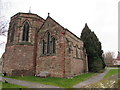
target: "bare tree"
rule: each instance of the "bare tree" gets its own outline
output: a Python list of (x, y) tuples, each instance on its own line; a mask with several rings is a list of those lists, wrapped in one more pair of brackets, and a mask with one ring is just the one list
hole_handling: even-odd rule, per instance
[(107, 52), (104, 54), (104, 59), (105, 63), (107, 66), (112, 65), (112, 63), (114, 59), (115, 53), (113, 52), (109, 52), (111, 51)]
[[(4, 52), (4, 49), (5, 49), (5, 43), (6, 43), (5, 39), (7, 37), (6, 34), (8, 34), (6, 33), (8, 31), (8, 20), (6, 19), (6, 16), (9, 16), (7, 15), (7, 12), (10, 9), (10, 2), (8, 0), (6, 1), (5, 0), (0, 0), (0, 58), (1, 58), (1, 55)], [(0, 65), (2, 61), (2, 59), (0, 60)], [(4, 55), (4, 54), (3, 54)], [(1, 65), (0, 66), (1, 66)], [(1, 69), (1, 68), (0, 69)]]
[(3, 17), (0, 17), (0, 35), (4, 35), (5, 37), (5, 33), (7, 32), (6, 26), (7, 28), (7, 23), (5, 22), (1, 19)]
[[(7, 28), (8, 24), (5, 17), (6, 15), (6, 11), (8, 10), (7, 7), (8, 9), (7, 5), (8, 7), (7, 2), (6, 3), (2, 1), (4, 0), (0, 0), (0, 35), (0, 39), (4, 38), (2, 37), (1, 36), (6, 36)], [(1, 41), (0, 41), (0, 46), (5, 42)]]
[(8, 19), (5, 19), (10, 15), (8, 15), (12, 5), (12, 2), (9, 0), (0, 0), (0, 37), (2, 35), (6, 36), (5, 35), (7, 31), (8, 25), (8, 21), (9, 23)]
[[(6, 36), (7, 28), (7, 24), (5, 19), (3, 18), (5, 17), (0, 17), (0, 36), (1, 36)], [(0, 46), (5, 43), (6, 42), (0, 42)], [(0, 37), (0, 38), (1, 38), (2, 37)]]

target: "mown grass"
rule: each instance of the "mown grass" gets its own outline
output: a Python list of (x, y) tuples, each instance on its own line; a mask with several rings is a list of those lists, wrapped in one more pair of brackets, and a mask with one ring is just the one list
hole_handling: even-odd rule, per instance
[(2, 88), (26, 88), (26, 87), (13, 84), (1, 82), (0, 83), (2, 83), (1, 87), (2, 85)]
[(77, 84), (88, 79), (93, 76), (97, 74), (95, 73), (88, 73), (80, 75), (79, 75), (73, 78), (68, 78), (70, 79), (64, 78), (59, 78), (51, 77), (43, 78), (32, 76), (22, 76), (24, 77), (18, 76), (13, 76), (7, 78), (11, 78), (21, 80), (34, 82), (42, 84), (51, 85), (52, 85), (65, 88), (71, 88), (72, 86)]
[(104, 78), (108, 78), (112, 76), (113, 75), (120, 73), (120, 69), (111, 69), (104, 77)]
[(106, 67), (109, 68), (120, 68), (120, 67)]

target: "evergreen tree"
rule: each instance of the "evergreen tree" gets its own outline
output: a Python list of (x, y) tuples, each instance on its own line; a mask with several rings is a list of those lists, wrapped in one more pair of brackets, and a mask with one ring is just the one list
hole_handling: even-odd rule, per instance
[(101, 47), (101, 43), (95, 34), (95, 33), (90, 30), (87, 24), (85, 24), (85, 26), (81, 34), (81, 39), (84, 43), (84, 46), (86, 49), (88, 60), (88, 65), (89, 71), (95, 72), (99, 72), (101, 70), (105, 68), (105, 64), (102, 56), (103, 52), (103, 51)]

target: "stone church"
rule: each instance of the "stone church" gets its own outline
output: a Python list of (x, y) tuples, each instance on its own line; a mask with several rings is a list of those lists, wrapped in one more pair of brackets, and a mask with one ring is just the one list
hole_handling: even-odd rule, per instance
[(11, 20), (9, 24), (8, 36), (7, 41), (5, 52), (3, 56), (3, 65), (2, 72), (9, 76), (18, 76), (22, 75), (29, 76), (37, 76), (41, 73), (44, 72), (48, 72), (50, 75), (50, 77), (62, 77), (66, 78), (69, 77), (73, 77), (73, 76), (88, 72), (88, 67), (87, 56), (86, 51), (80, 38), (75, 35), (70, 31), (62, 26), (48, 15), (49, 16), (45, 19), (42, 18), (36, 14), (28, 13), (17, 13), (17, 14), (11, 17)]

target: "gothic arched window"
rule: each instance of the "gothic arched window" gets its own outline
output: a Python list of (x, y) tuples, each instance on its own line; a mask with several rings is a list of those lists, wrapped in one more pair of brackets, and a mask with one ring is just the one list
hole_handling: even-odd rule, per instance
[(23, 30), (22, 41), (28, 41), (29, 37), (29, 23), (27, 21), (24, 25)]
[(11, 28), (11, 31), (10, 42), (13, 42), (14, 40), (15, 28), (15, 24), (13, 24)]
[(78, 49), (77, 51), (78, 47), (76, 45), (76, 58), (78, 58)]
[(45, 41), (43, 39), (43, 54), (45, 54)]
[(48, 31), (47, 36), (47, 54), (50, 54), (50, 33)]
[(56, 53), (56, 41), (54, 37), (52, 39), (52, 53)]

